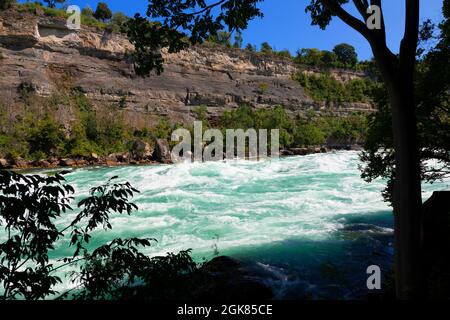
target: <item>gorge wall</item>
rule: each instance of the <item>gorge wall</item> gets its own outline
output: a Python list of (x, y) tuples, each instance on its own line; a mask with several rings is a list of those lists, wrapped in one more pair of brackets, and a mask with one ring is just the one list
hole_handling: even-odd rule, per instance
[[(177, 122), (192, 121), (195, 106), (205, 105), (210, 119), (217, 118), (225, 110), (245, 103), (259, 109), (281, 104), (293, 117), (312, 108), (318, 111), (329, 110), (341, 114), (357, 111), (368, 111), (372, 106), (362, 103), (346, 103), (330, 105), (313, 101), (298, 83), (290, 78), (298, 71), (296, 65), (289, 61), (266, 57), (236, 49), (203, 46), (193, 47), (178, 54), (165, 54), (165, 71), (161, 76), (138, 77), (134, 74), (131, 55), (133, 47), (124, 36), (95, 28), (84, 26), (78, 31), (67, 29), (64, 19), (45, 16), (41, 14), (12, 11), (0, 12), (0, 96), (6, 104), (17, 98), (21, 87), (25, 85), (40, 96), (47, 96), (57, 88), (62, 75), (99, 106), (122, 103), (127, 121), (133, 126), (140, 127), (150, 124), (157, 118), (163, 116)], [(362, 75), (342, 70), (333, 70), (332, 75), (343, 82)], [(311, 69), (304, 72), (317, 72)]]

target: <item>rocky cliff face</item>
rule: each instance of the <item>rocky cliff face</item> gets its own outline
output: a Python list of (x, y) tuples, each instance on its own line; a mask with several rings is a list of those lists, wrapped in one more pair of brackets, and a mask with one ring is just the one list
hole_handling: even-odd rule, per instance
[[(166, 116), (174, 121), (181, 122), (192, 121), (194, 107), (201, 105), (207, 105), (209, 118), (213, 119), (220, 115), (226, 108), (232, 108), (244, 103), (260, 108), (282, 104), (293, 116), (311, 108), (318, 110), (330, 109), (338, 113), (345, 113), (358, 110), (370, 110), (370, 105), (359, 103), (336, 105), (329, 106), (317, 103), (307, 96), (301, 86), (290, 78), (298, 70), (293, 63), (281, 60), (275, 60), (233, 49), (211, 48), (206, 46), (194, 47), (178, 54), (166, 55), (166, 71), (160, 76), (154, 75), (144, 78), (135, 76), (131, 59), (132, 46), (124, 36), (85, 26), (79, 31), (67, 30), (64, 20), (35, 14), (5, 11), (0, 14), (0, 96), (4, 99), (15, 99), (19, 88), (25, 84), (33, 89), (38, 95), (46, 96), (57, 88), (59, 76), (64, 75), (78, 88), (99, 105), (114, 103), (120, 103), (125, 110), (129, 121), (138, 127), (160, 116)], [(343, 81), (362, 75), (343, 71), (334, 71), (332, 75)]]

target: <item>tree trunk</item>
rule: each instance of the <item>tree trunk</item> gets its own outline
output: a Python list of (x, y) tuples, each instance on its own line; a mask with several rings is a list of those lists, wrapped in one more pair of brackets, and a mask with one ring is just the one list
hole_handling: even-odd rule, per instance
[(396, 72), (395, 80), (388, 85), (392, 112), (392, 123), (396, 165), (395, 172), (394, 195), (395, 237), (395, 264), (396, 294), (398, 299), (418, 299), (424, 292), (422, 283), (421, 264), (422, 247), (421, 243), (422, 231), (422, 210), (420, 164), (418, 136), (413, 93), (413, 78), (412, 73), (401, 69)]

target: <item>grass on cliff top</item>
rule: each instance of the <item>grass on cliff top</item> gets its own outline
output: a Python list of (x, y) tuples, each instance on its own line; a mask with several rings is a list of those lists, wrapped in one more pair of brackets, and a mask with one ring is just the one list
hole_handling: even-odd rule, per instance
[[(46, 7), (38, 3), (26, 2), (28, 3), (18, 4), (17, 9), (20, 12), (27, 12), (35, 14), (38, 10), (42, 10), (45, 16), (54, 17), (64, 18), (68, 18), (69, 16), (64, 9), (52, 8)], [(93, 17), (81, 13), (81, 24), (84, 25), (101, 29), (107, 29), (108, 27), (112, 27), (112, 24), (99, 21)], [(117, 31), (116, 28), (111, 28), (112, 31)]]

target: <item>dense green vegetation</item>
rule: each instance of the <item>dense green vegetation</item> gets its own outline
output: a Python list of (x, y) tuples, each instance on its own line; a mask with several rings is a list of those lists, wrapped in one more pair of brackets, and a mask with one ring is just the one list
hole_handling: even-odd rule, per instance
[[(47, 98), (38, 97), (33, 92), (29, 92), (24, 84), (21, 94), (21, 101), (7, 108), (5, 103), (0, 98), (0, 152), (8, 154), (14, 158), (21, 157), (30, 160), (39, 160), (48, 158), (52, 156), (59, 157), (90, 157), (91, 153), (95, 153), (102, 157), (117, 152), (127, 152), (134, 137), (138, 137), (152, 143), (156, 138), (169, 137), (173, 128), (166, 119), (161, 119), (157, 125), (151, 128), (136, 131), (126, 124), (123, 118), (123, 110), (117, 105), (102, 106), (102, 112), (98, 112), (94, 106), (86, 96), (75, 88), (61, 86)], [(64, 109), (75, 119), (69, 122), (64, 121), (57, 116), (60, 109)], [(22, 111), (14, 119), (10, 119), (12, 112), (11, 108)]]
[(335, 61), (343, 65), (353, 67), (357, 64), (358, 60), (357, 54), (355, 49), (354, 47), (350, 45), (345, 43), (341, 43), (341, 44), (336, 45), (333, 50), (333, 52), (336, 58)]
[(345, 43), (334, 46), (333, 51), (321, 50), (315, 48), (309, 49), (303, 48), (297, 51), (297, 55), (292, 59), (298, 64), (327, 69), (332, 68), (337, 68), (348, 69), (367, 72), (372, 64), (371, 62), (365, 61), (359, 61), (354, 47)]
[[(301, 66), (306, 66), (315, 67), (323, 69), (337, 68), (357, 71), (368, 72), (374, 63), (367, 61), (359, 61), (354, 47), (348, 44), (344, 43), (336, 45), (332, 51), (314, 49), (307, 49), (303, 48), (298, 50), (296, 56), (292, 56), (291, 52), (287, 49), (279, 50), (274, 49), (268, 42), (263, 42), (260, 47), (259, 51), (256, 45), (249, 43), (245, 46), (244, 50), (255, 55), (268, 56), (275, 59), (281, 59), (291, 61)], [(234, 48), (241, 49), (243, 42), (242, 36), (239, 32), (235, 34), (235, 43), (231, 43), (232, 33), (224, 31), (220, 31), (215, 35), (209, 36), (205, 41), (206, 45), (221, 46), (228, 48)]]
[(340, 82), (327, 72), (319, 75), (309, 75), (305, 73), (299, 73), (294, 76), (294, 80), (298, 81), (301, 85), (312, 98), (317, 101), (332, 102), (340, 103), (345, 102), (369, 102), (375, 91), (379, 86), (379, 84), (367, 78), (359, 79), (353, 79), (345, 83)]
[[(94, 106), (84, 94), (73, 88), (60, 88), (48, 98), (40, 98), (23, 88), (21, 95), (22, 101), (12, 107), (23, 111), (14, 120), (10, 119), (10, 111), (0, 100), (0, 152), (15, 158), (20, 157), (30, 160), (40, 160), (52, 157), (90, 157), (93, 152), (103, 157), (113, 153), (130, 151), (132, 139), (139, 138), (152, 144), (159, 138), (170, 140), (172, 131), (180, 126), (162, 118), (153, 126), (136, 130), (125, 124), (123, 117), (123, 109), (120, 105), (102, 106), (102, 112), (98, 112)], [(236, 109), (226, 111), (215, 126), (224, 130), (228, 128), (280, 129), (280, 143), (283, 148), (330, 144), (343, 144), (362, 143), (366, 133), (366, 115), (356, 114), (343, 117), (332, 115), (317, 114), (313, 111), (308, 112), (304, 118), (292, 119), (283, 107), (256, 109), (244, 105)], [(203, 122), (204, 130), (211, 127), (208, 120), (206, 106), (199, 106), (193, 110), (194, 117)], [(69, 123), (64, 123), (56, 116), (61, 108), (71, 110), (75, 119)]]
[(343, 117), (339, 117), (332, 115), (320, 115), (313, 111), (308, 112), (304, 118), (294, 119), (288, 116), (285, 109), (281, 107), (277, 107), (270, 109), (253, 109), (247, 106), (242, 106), (234, 110), (226, 111), (220, 119), (220, 127), (224, 129), (226, 128), (257, 129), (280, 129), (280, 144), (283, 148), (294, 147), (319, 146), (327, 143), (336, 144), (349, 144), (362, 142), (366, 133), (367, 128), (366, 115), (362, 114), (354, 114)]

